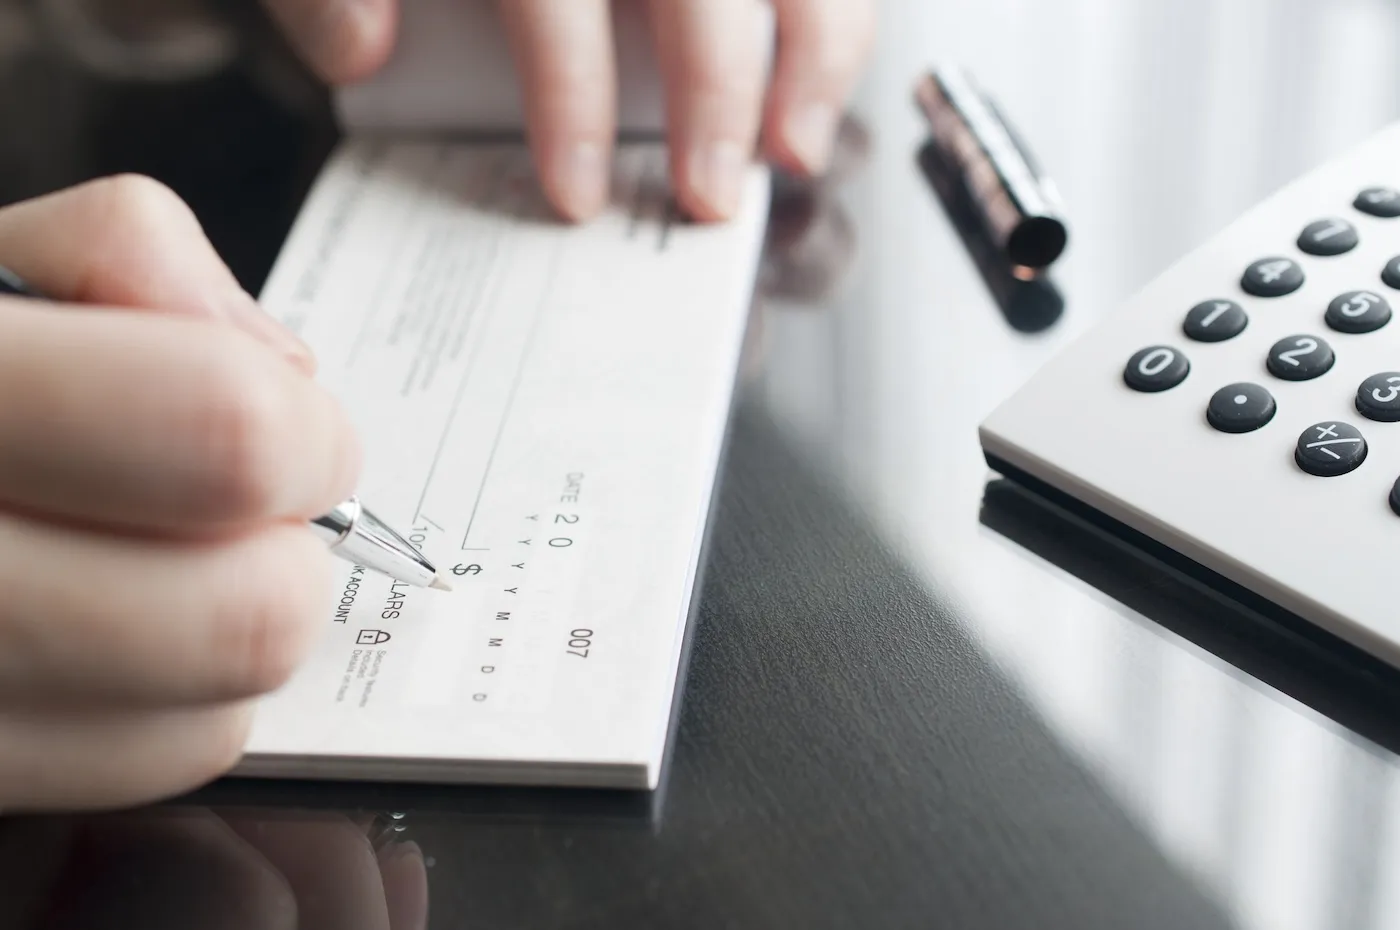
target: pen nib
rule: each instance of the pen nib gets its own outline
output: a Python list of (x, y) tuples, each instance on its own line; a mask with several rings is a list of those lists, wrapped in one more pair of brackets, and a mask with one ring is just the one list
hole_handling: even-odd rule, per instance
[(451, 591), (452, 589), (442, 578), (441, 576), (435, 576), (434, 579), (430, 585), (431, 588), (433, 588), (445, 591)]

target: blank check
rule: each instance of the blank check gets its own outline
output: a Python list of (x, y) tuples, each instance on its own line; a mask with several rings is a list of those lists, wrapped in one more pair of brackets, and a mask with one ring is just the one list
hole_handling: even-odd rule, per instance
[(676, 215), (670, 197), (664, 148), (632, 142), (617, 151), (612, 209), (584, 227), (558, 223), (539, 195), (524, 146), (351, 137), (329, 161), (298, 217), (261, 297), (266, 309), (300, 334), (317, 354), (321, 380), (342, 400), (366, 447), (360, 495), (448, 575), (453, 592), (418, 590), (341, 562), (324, 604), (325, 633), (316, 653), (283, 689), (263, 700), (239, 775), (655, 788), (664, 757), (699, 563), (761, 251), (768, 204), (768, 173), (753, 168), (738, 218), (722, 225), (692, 225)]

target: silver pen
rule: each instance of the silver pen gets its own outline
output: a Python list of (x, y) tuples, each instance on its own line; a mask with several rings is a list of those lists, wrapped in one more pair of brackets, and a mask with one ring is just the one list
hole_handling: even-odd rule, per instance
[[(411, 544), (377, 517), (362, 506), (357, 497), (352, 496), (328, 513), (309, 522), (313, 532), (327, 544), (333, 553), (355, 564), (387, 575), (396, 580), (416, 586), (452, 590), (437, 574), (435, 567)], [(0, 294), (37, 298), (41, 295), (9, 269), (0, 266)]]
[(416, 586), (452, 590), (438, 575), (434, 565), (406, 540), (363, 506), (357, 498), (352, 496), (328, 513), (311, 521), (311, 526), (316, 535), (329, 545), (333, 553), (353, 563)]

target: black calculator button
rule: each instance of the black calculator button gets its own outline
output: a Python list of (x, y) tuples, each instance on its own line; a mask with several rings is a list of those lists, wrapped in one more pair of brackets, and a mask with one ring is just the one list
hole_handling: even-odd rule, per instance
[(1355, 249), (1359, 243), (1359, 234), (1352, 224), (1340, 219), (1324, 219), (1309, 224), (1302, 232), (1297, 242), (1298, 248), (1305, 253), (1316, 256), (1337, 256)]
[(1152, 346), (1138, 351), (1130, 359), (1124, 371), (1124, 380), (1134, 390), (1151, 393), (1164, 391), (1176, 387), (1187, 377), (1190, 369), (1189, 361), (1180, 351), (1166, 346)]
[(1321, 338), (1307, 335), (1293, 335), (1278, 341), (1270, 349), (1267, 360), (1267, 367), (1270, 373), (1283, 380), (1296, 381), (1305, 381), (1321, 376), (1331, 369), (1335, 362), (1335, 355), (1329, 344)]
[(1383, 372), (1371, 376), (1361, 383), (1358, 389), (1355, 405), (1358, 411), (1369, 419), (1384, 422), (1400, 422), (1400, 372)]
[(1387, 263), (1382, 272), (1382, 281), (1391, 288), (1400, 289), (1400, 256), (1396, 256)]
[(1228, 340), (1240, 334), (1247, 326), (1248, 318), (1242, 307), (1236, 302), (1227, 300), (1209, 300), (1196, 305), (1186, 314), (1182, 329), (1189, 338), (1202, 342), (1218, 342)]
[(1396, 479), (1388, 496), (1388, 502), (1392, 511), (1400, 516), (1400, 479)]
[(1368, 448), (1365, 440), (1356, 428), (1343, 422), (1328, 421), (1315, 424), (1304, 431), (1298, 439), (1295, 452), (1295, 462), (1307, 473), (1321, 477), (1333, 477), (1346, 474), (1358, 468), (1366, 459)]
[(1213, 395), (1207, 407), (1207, 419), (1210, 425), (1223, 432), (1236, 434), (1254, 431), (1269, 423), (1276, 413), (1276, 403), (1271, 394), (1263, 387), (1250, 383), (1235, 383), (1222, 388)]
[(1354, 203), (1356, 209), (1373, 216), (1383, 218), (1395, 218), (1400, 217), (1400, 190), (1383, 187), (1374, 187), (1361, 191)]
[(1272, 257), (1259, 260), (1251, 264), (1244, 273), (1241, 284), (1246, 293), (1259, 297), (1271, 298), (1284, 296), (1297, 290), (1303, 285), (1305, 277), (1301, 267), (1290, 258)]
[(1327, 325), (1338, 332), (1354, 334), (1374, 332), (1387, 324), (1392, 316), (1391, 307), (1383, 297), (1371, 291), (1354, 291), (1340, 295), (1330, 303), (1325, 315)]

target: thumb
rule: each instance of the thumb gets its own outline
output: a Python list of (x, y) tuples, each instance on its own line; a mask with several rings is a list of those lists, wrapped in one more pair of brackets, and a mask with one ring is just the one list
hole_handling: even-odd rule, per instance
[(206, 237), (195, 215), (176, 194), (152, 179), (134, 175), (122, 175), (94, 181), (0, 209), (0, 262), (52, 300), (74, 303), (94, 303), (125, 308), (192, 315), (224, 320), (248, 332), (309, 373), (315, 366), (309, 349), (293, 334), (270, 317), (239, 284)]

